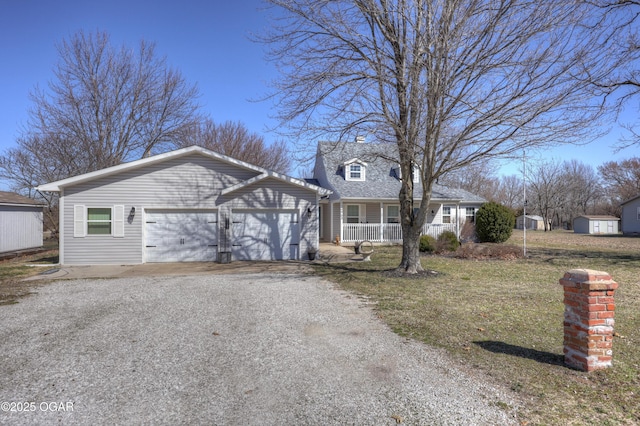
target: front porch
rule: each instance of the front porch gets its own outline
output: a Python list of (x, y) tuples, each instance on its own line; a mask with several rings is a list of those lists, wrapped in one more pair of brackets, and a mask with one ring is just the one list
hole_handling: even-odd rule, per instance
[[(398, 243), (402, 242), (402, 231), (400, 223), (342, 223), (341, 242), (355, 242), (368, 240), (369, 241), (379, 243)], [(457, 223), (437, 224), (424, 224), (422, 231), (422, 235), (429, 235), (436, 238), (444, 231), (450, 231), (459, 236), (459, 231)]]

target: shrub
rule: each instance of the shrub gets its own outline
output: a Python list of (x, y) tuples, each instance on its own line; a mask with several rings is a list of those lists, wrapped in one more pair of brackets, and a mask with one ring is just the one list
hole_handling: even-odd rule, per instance
[(449, 251), (450, 252), (457, 250), (460, 244), (458, 239), (455, 233), (451, 231), (443, 231), (438, 237), (436, 245), (436, 251), (439, 252)]
[(419, 251), (422, 252), (426, 252), (431, 253), (435, 251), (436, 247), (436, 240), (432, 237), (428, 235), (423, 235), (420, 237), (419, 246)]
[(481, 242), (486, 242), (501, 243), (507, 241), (511, 235), (515, 224), (515, 216), (513, 212), (505, 206), (492, 202), (483, 205), (478, 211), (476, 215), (476, 234)]
[(462, 243), (477, 242), (476, 232), (474, 223), (466, 220), (460, 232), (460, 239)]

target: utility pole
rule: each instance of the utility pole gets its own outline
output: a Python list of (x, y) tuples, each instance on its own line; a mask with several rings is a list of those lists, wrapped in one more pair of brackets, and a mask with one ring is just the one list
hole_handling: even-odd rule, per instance
[(526, 154), (524, 149), (523, 152), (523, 257), (527, 257), (526, 240), (526, 209), (527, 205), (526, 192)]

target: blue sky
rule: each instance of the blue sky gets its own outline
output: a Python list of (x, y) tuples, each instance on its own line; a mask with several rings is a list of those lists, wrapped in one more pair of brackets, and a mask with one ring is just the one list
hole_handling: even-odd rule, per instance
[[(91, 31), (100, 30), (109, 33), (114, 44), (136, 47), (141, 39), (157, 43), (157, 54), (165, 56), (169, 65), (180, 70), (188, 81), (197, 84), (202, 94), (200, 101), (202, 111), (217, 122), (229, 120), (242, 121), (250, 130), (263, 134), (268, 142), (278, 139), (277, 134), (266, 132), (277, 123), (269, 117), (273, 115), (273, 105), (267, 102), (251, 102), (261, 97), (268, 91), (267, 82), (276, 77), (275, 67), (264, 60), (263, 46), (251, 42), (247, 36), (251, 33), (259, 33), (270, 24), (259, 0), (220, 1), (200, 0), (166, 1), (112, 0), (106, 1), (78, 0), (1, 0), (0, 18), (0, 152), (14, 146), (20, 127), (28, 119), (27, 111), (31, 104), (27, 95), (37, 85), (44, 88), (53, 77), (52, 71), (58, 58), (55, 45), (79, 30)], [(541, 154), (549, 158), (576, 159), (596, 166), (604, 162), (640, 155), (637, 148), (628, 149), (614, 156), (611, 146), (619, 139), (620, 129), (614, 125), (613, 131), (607, 136), (587, 146), (552, 149)], [(501, 168), (501, 173), (516, 174), (521, 162), (516, 161)], [(631, 108), (626, 114), (627, 121), (638, 117), (637, 108)]]

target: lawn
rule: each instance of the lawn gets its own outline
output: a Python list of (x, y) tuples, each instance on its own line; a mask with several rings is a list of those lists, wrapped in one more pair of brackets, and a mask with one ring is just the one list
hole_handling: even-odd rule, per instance
[[(523, 405), (518, 410), (521, 424), (575, 425), (590, 424), (640, 424), (640, 266), (640, 238), (579, 235), (567, 231), (528, 232), (527, 236), (527, 258), (507, 260), (475, 260), (433, 255), (423, 256), (423, 267), (438, 273), (414, 278), (397, 276), (392, 270), (400, 263), (400, 247), (378, 247), (371, 261), (317, 266), (318, 273), (375, 303), (378, 315), (397, 333), (447, 350), (462, 368), (471, 369), (507, 386), (519, 395)], [(563, 364), (563, 290), (558, 281), (567, 270), (585, 268), (608, 272), (620, 286), (615, 295), (616, 310), (612, 368), (589, 373), (572, 370)], [(515, 231), (508, 244), (523, 247), (523, 231)]]
[(57, 244), (50, 243), (45, 246), (46, 250), (36, 254), (20, 256), (6, 260), (0, 261), (0, 305), (18, 303), (18, 299), (26, 296), (32, 293), (33, 288), (43, 284), (41, 282), (31, 281), (26, 282), (21, 280), (28, 277), (35, 275), (53, 267), (58, 261), (58, 255)]

